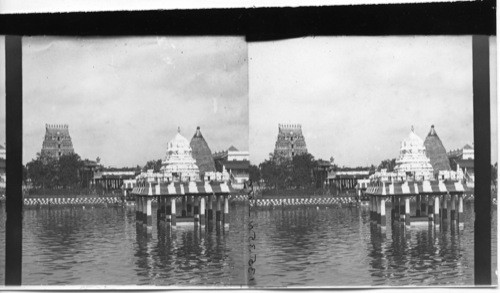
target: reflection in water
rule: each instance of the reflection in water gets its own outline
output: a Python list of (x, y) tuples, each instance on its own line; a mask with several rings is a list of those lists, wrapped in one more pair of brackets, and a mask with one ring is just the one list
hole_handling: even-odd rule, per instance
[[(473, 204), (469, 203), (465, 206), (466, 224), (459, 229), (456, 223), (448, 221), (438, 227), (425, 225), (406, 227), (396, 222), (391, 226), (389, 218), (385, 228), (370, 222), (368, 207), (348, 208), (284, 207), (255, 211), (252, 216), (256, 223), (258, 234), (256, 245), (259, 259), (255, 278), (257, 286), (382, 286), (473, 285)], [(493, 257), (493, 267), (496, 268), (496, 232), (492, 238)], [(496, 231), (496, 210), (493, 214), (493, 230)]]
[[(214, 227), (212, 232), (199, 228), (195, 229), (192, 225), (178, 227), (173, 229), (159, 221), (150, 232), (142, 223), (136, 223), (133, 207), (92, 208), (66, 207), (28, 209), (24, 211), (23, 250), (23, 284), (30, 285), (82, 284), (139, 285), (242, 285), (246, 283), (243, 272), (245, 265), (243, 249), (245, 249), (245, 233), (243, 229), (248, 217), (243, 204), (233, 204), (232, 209), (236, 211), (228, 227)], [(4, 211), (0, 211), (0, 217), (4, 216)]]
[[(156, 223), (149, 234), (144, 225), (136, 224), (134, 207), (87, 208), (67, 207), (28, 209), (24, 211), (23, 250), (23, 285), (88, 284), (131, 285), (246, 285), (248, 250), (248, 205), (233, 204), (230, 227), (215, 226), (208, 230), (184, 225), (173, 229), (162, 222)], [(428, 225), (406, 228), (396, 223), (391, 226), (389, 218), (385, 229), (370, 222), (368, 207), (321, 208), (311, 207), (282, 207), (271, 209), (253, 209), (251, 215), (256, 233), (255, 243), (257, 256), (254, 286), (382, 286), (473, 284), (473, 203), (467, 203), (464, 208), (466, 218), (464, 228), (450, 222), (438, 227)], [(496, 210), (493, 210), (492, 261), (496, 268)], [(5, 231), (2, 225), (0, 245), (5, 246)], [(0, 221), (5, 221), (5, 211), (0, 208)], [(0, 261), (4, 261), (4, 253), (0, 253)], [(4, 273), (3, 268), (0, 275), (2, 284)]]

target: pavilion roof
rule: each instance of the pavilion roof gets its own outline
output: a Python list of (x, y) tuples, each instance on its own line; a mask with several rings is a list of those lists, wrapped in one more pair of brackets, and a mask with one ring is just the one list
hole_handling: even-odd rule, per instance
[(458, 181), (430, 181), (410, 182), (405, 182), (383, 183), (378, 182), (375, 184), (370, 184), (366, 190), (365, 194), (370, 195), (384, 196), (399, 195), (435, 194), (462, 193), (471, 191), (466, 185)]
[(157, 183), (146, 184), (143, 186), (137, 186), (132, 189), (132, 194), (146, 196), (156, 196), (158, 195), (173, 196), (189, 194), (196, 195), (228, 194), (236, 192), (231, 185), (224, 182), (173, 182), (169, 183), (165, 182)]

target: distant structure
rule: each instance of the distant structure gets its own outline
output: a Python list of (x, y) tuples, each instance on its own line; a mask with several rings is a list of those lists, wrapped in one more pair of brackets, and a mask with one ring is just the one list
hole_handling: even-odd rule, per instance
[(179, 182), (200, 181), (200, 172), (195, 160), (192, 155), (192, 149), (188, 140), (180, 134), (180, 126), (176, 135), (167, 145), (167, 152), (165, 160), (163, 160), (160, 171), (163, 175), (163, 180), (167, 182)]
[(231, 182), (233, 188), (238, 189), (243, 189), (246, 183), (249, 179), (249, 168), (250, 164), (249, 159), (249, 151), (241, 151), (233, 146), (229, 146), (228, 150), (214, 153), (213, 156), (215, 162), (216, 174), (221, 174), (223, 179)]
[(440, 171), (447, 171), (451, 170), (450, 164), (446, 150), (440, 139), (437, 134), (434, 128), (434, 125), (432, 125), (430, 131), (427, 136), (424, 142), (424, 145), (426, 149), (426, 154), (429, 159), (434, 171), (434, 178), (438, 175)]
[(191, 140), (190, 145), (192, 151), (192, 155), (195, 160), (198, 167), (201, 178), (204, 178), (205, 173), (214, 172), (216, 171), (215, 166), (214, 160), (210, 149), (202, 134), (201, 135), (200, 127), (198, 126), (194, 135)]
[(71, 154), (74, 153), (73, 145), (69, 134), (68, 125), (66, 124), (59, 124), (55, 125), (51, 124), (46, 124), (46, 130), (41, 152), (42, 157), (49, 157), (57, 159), (63, 155)]
[(472, 142), (472, 146), (467, 144), (461, 149), (459, 149), (448, 152), (448, 156), (450, 164), (452, 170), (456, 170), (457, 178), (465, 181), (468, 187), (474, 187), (475, 178), (474, 163), (474, 145)]
[(274, 152), (274, 156), (280, 158), (291, 158), (296, 155), (307, 153), (307, 150), (305, 141), (300, 124), (279, 124), (278, 126), (279, 130)]
[(409, 136), (401, 142), (400, 154), (399, 157), (396, 161), (396, 165), (394, 171), (397, 175), (397, 177), (403, 177), (410, 178), (414, 180), (430, 180), (434, 178), (433, 173), (434, 170), (426, 153), (426, 148), (422, 139), (415, 134), (413, 126), (412, 127)]

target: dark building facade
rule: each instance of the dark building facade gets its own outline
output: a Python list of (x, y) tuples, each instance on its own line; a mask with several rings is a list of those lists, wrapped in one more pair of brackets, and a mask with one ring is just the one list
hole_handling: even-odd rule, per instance
[(69, 134), (68, 125), (64, 124), (64, 125), (59, 124), (55, 125), (50, 124), (46, 124), (46, 130), (41, 152), (42, 157), (50, 157), (58, 159), (60, 156), (69, 154), (74, 153), (73, 145)]
[(307, 150), (305, 141), (300, 124), (278, 124), (278, 135), (277, 140), (275, 145), (274, 156), (280, 158), (291, 158), (296, 155), (307, 153)]

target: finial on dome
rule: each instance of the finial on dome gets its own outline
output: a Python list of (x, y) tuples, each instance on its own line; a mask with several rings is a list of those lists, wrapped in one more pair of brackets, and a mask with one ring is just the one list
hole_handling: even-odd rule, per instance
[(414, 126), (412, 124), (411, 128), (411, 131), (414, 132)]
[(197, 130), (200, 130), (200, 126), (197, 126)]
[(180, 126), (178, 126), (178, 132), (180, 135)]

